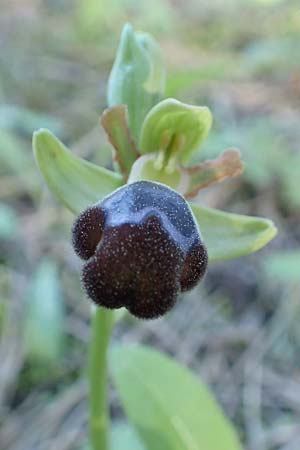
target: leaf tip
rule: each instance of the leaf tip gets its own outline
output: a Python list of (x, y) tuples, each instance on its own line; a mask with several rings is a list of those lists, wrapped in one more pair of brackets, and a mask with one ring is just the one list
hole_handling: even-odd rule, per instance
[(123, 28), (122, 33), (124, 37), (127, 36), (128, 36), (128, 37), (134, 33), (132, 25), (129, 22), (125, 23), (125, 24)]
[(132, 51), (135, 46), (138, 45), (133, 27), (130, 23), (126, 23), (123, 28), (121, 33), (120, 44), (118, 52), (122, 61), (124, 61), (131, 60), (133, 56)]
[(266, 225), (268, 226), (269, 232), (269, 240), (267, 242), (271, 241), (277, 234), (278, 233), (278, 229), (272, 220), (268, 219), (266, 219)]
[(33, 144), (33, 150), (36, 156), (36, 152), (40, 149), (41, 144), (43, 144), (47, 138), (53, 139), (55, 137), (54, 136), (48, 129), (44, 128), (40, 128), (33, 133), (32, 146)]
[(48, 129), (44, 128), (41, 128), (33, 132), (33, 141), (34, 143), (42, 137), (48, 135), (49, 137), (49, 135), (53, 136), (53, 134)]
[(253, 247), (249, 253), (253, 253), (263, 248), (264, 247), (277, 235), (278, 231), (277, 227), (275, 225), (272, 220), (268, 219), (260, 219), (261, 225), (261, 230), (260, 235), (257, 241), (253, 246)]

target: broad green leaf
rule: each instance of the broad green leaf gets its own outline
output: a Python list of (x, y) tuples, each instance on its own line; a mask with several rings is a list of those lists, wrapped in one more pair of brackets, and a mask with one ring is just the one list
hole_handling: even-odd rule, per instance
[(101, 116), (101, 123), (107, 134), (109, 140), (115, 151), (115, 159), (123, 174), (127, 177), (134, 162), (139, 156), (135, 141), (131, 134), (128, 123), (128, 111), (126, 105), (119, 105), (117, 106), (106, 109)]
[(69, 150), (48, 130), (42, 129), (34, 133), (33, 140), (33, 149), (37, 164), (50, 189), (64, 205), (73, 212), (78, 214), (89, 205), (103, 199), (107, 195), (119, 187), (123, 184), (122, 176), (113, 172), (86, 161), (76, 156)]
[(277, 232), (276, 228), (271, 220), (261, 218), (235, 214), (213, 209), (190, 203), (191, 207), (199, 226), (204, 242), (207, 247), (210, 262), (231, 259), (257, 251), (264, 246), (275, 236)]
[(142, 438), (148, 450), (241, 450), (237, 435), (221, 410), (207, 387), (188, 370), (169, 358), (155, 351), (139, 346), (130, 347), (120, 346), (111, 350), (111, 367), (114, 380), (126, 412), (130, 420)]
[[(143, 443), (141, 439), (134, 429), (126, 423), (122, 421), (113, 422), (111, 429), (110, 444), (110, 450), (147, 450)], [(91, 445), (86, 441), (80, 450), (92, 450)]]
[(134, 429), (123, 422), (118, 422), (113, 425), (112, 429), (111, 438), (111, 446), (112, 450), (147, 450), (143, 443), (139, 436)]
[(161, 164), (167, 166), (173, 161), (179, 162), (185, 164), (189, 161), (194, 152), (197, 151), (201, 143), (206, 137), (212, 125), (212, 114), (208, 108), (181, 103), (177, 100), (170, 98), (159, 103), (153, 107), (146, 117), (143, 123), (139, 145), (140, 150), (142, 154), (152, 152), (156, 152), (160, 154)]
[(57, 363), (57, 360), (61, 355), (64, 337), (64, 305), (58, 275), (58, 270), (55, 264), (49, 260), (43, 260), (32, 277), (26, 298), (24, 318), (24, 338), (26, 354), (32, 360), (47, 363)]
[(154, 105), (162, 98), (165, 86), (165, 70), (160, 49), (157, 43), (150, 35), (143, 33), (136, 33), (129, 24), (126, 24), (123, 29), (117, 54), (110, 76), (108, 83), (108, 104), (110, 107), (122, 104), (126, 104), (128, 108), (130, 128), (135, 138), (138, 139), (143, 121), (145, 116), (151, 108)]

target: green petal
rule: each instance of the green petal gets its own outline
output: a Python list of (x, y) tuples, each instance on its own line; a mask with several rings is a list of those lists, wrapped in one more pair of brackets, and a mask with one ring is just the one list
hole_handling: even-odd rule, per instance
[(143, 124), (139, 146), (141, 153), (143, 154), (151, 152), (163, 152), (164, 156), (164, 164), (167, 165), (169, 161), (174, 160), (183, 164), (187, 163), (195, 151), (197, 151), (201, 143), (206, 137), (212, 125), (212, 115), (210, 111), (207, 107), (203, 107), (185, 104), (170, 98), (159, 103), (153, 107), (146, 117)]
[(122, 176), (113, 172), (95, 165), (76, 156), (69, 150), (48, 130), (42, 129), (34, 133), (33, 138), (33, 149), (37, 164), (50, 189), (65, 206), (74, 213), (78, 214), (89, 205), (101, 200), (107, 195), (119, 187), (123, 184)]
[(191, 207), (199, 226), (204, 242), (207, 247), (210, 262), (231, 259), (252, 253), (258, 250), (267, 244), (276, 234), (277, 230), (272, 221), (266, 219), (229, 213), (214, 209), (203, 207), (190, 202)]

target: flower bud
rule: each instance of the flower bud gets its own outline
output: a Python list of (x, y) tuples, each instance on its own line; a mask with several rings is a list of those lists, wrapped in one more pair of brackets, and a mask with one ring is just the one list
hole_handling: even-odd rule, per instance
[(179, 293), (191, 289), (204, 275), (207, 264), (207, 253), (191, 209), (182, 196), (173, 190), (162, 184), (146, 181), (139, 181), (125, 186), (117, 190), (100, 202), (86, 209), (76, 220), (73, 227), (73, 245), (77, 255), (86, 260), (82, 272), (82, 283), (87, 294), (97, 305), (113, 309), (125, 306), (136, 317), (148, 319), (159, 317), (167, 312), (175, 303)]

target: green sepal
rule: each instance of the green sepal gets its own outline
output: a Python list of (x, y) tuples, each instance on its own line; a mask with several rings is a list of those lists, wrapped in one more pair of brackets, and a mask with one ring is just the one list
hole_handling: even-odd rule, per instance
[(269, 241), (273, 239), (277, 232), (277, 230), (272, 221), (267, 219), (224, 212), (219, 210), (205, 207), (190, 203), (193, 212), (207, 248), (209, 258), (209, 262), (232, 259), (255, 252), (265, 246)]
[(128, 108), (130, 128), (134, 137), (138, 139), (141, 127), (145, 116), (154, 104), (160, 101), (164, 94), (166, 73), (159, 45), (156, 42), (150, 35), (144, 33), (134, 32), (130, 24), (126, 24), (123, 29), (117, 54), (108, 82), (108, 103), (109, 107), (121, 104), (126, 104)]
[(179, 162), (184, 165), (188, 163), (192, 156), (199, 148), (199, 147), (208, 134), (211, 127), (213, 118), (209, 109), (205, 107), (190, 105), (181, 102), (175, 99), (170, 98), (162, 101), (152, 108), (146, 117), (143, 124), (139, 143), (139, 147), (142, 154), (153, 152), (158, 152), (160, 155), (158, 164), (168, 167), (172, 170), (172, 165)]
[(37, 164), (50, 189), (65, 206), (74, 213), (78, 214), (89, 205), (101, 200), (123, 184), (123, 180), (121, 175), (95, 165), (78, 157), (65, 147), (65, 145), (54, 136), (49, 130), (42, 129), (34, 133), (33, 138), (33, 150)]

